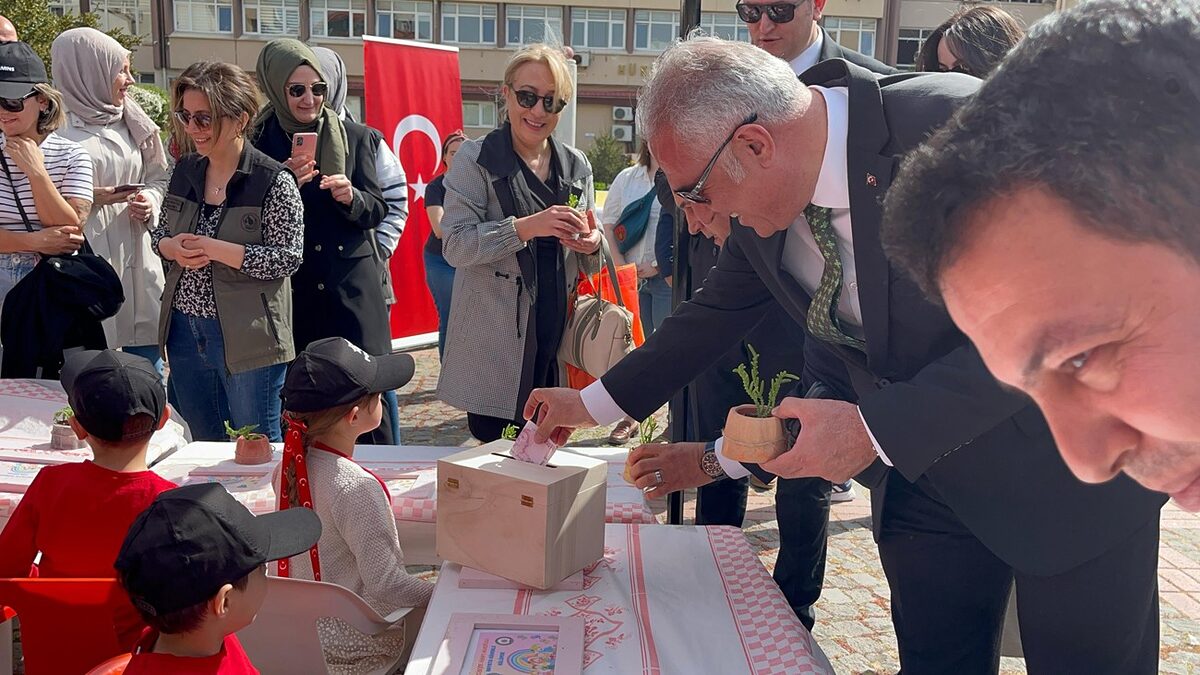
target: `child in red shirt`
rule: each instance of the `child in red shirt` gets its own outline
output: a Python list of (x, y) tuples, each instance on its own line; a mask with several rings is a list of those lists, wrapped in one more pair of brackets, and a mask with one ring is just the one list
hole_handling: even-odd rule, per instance
[[(112, 350), (79, 352), (67, 357), (60, 378), (75, 416), (69, 421), (77, 436), (90, 445), (95, 459), (79, 463), (45, 467), (38, 472), (0, 536), (0, 578), (26, 577), (40, 550), (39, 577), (113, 578), (113, 562), (131, 523), (160, 493), (176, 486), (147, 469), (146, 452), (152, 433), (164, 425), (168, 417), (165, 388), (152, 363), (141, 357)], [(131, 609), (119, 621), (123, 646), (131, 646), (143, 626)]]
[(211, 483), (185, 486), (162, 493), (133, 524), (116, 560), (117, 576), (148, 626), (124, 671), (125, 675), (258, 674), (233, 633), (252, 623), (266, 595), (266, 562), (293, 556), (314, 546), (321, 533), (320, 518), (310, 509), (299, 508), (255, 517), (220, 485)]

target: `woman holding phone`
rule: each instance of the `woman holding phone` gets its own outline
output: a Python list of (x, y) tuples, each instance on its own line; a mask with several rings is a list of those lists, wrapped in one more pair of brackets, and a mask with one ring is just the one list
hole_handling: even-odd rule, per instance
[[(297, 178), (304, 207), (305, 234), (303, 263), (292, 279), (295, 302), (294, 328), (296, 349), (301, 350), (314, 340), (340, 336), (370, 354), (379, 355), (391, 352), (390, 326), (372, 240), (374, 230), (388, 213), (375, 168), (377, 137), (365, 126), (342, 119), (324, 102), (330, 87), (311, 48), (294, 39), (277, 39), (266, 44), (258, 57), (257, 71), (268, 101), (256, 119), (251, 137), (259, 150), (287, 166)], [(392, 444), (390, 419), (368, 437), (371, 442)]]
[(157, 333), (164, 282), (163, 266), (152, 249), (150, 234), (159, 213), (170, 172), (167, 157), (156, 125), (127, 92), (134, 83), (130, 70), (130, 52), (105, 33), (91, 28), (76, 28), (60, 33), (51, 46), (53, 79), (62, 94), (68, 116), (59, 134), (80, 144), (92, 158), (94, 204), (83, 230), (94, 252), (109, 262), (121, 280), (125, 300), (117, 314), (103, 322), (108, 346), (148, 358), (162, 373), (162, 364), (157, 343)]

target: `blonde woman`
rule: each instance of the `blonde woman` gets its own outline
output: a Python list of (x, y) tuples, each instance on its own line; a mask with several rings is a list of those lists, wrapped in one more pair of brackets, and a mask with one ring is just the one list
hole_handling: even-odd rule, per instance
[[(441, 224), (444, 258), (456, 271), (446, 344), (438, 390), (440, 399), (467, 412), (471, 434), (482, 442), (498, 439), (505, 425), (522, 422), (522, 408), (532, 388), (558, 385), (560, 372), (557, 353), (564, 331), (569, 300), (574, 294), (581, 256), (597, 253), (602, 234), (590, 213), (594, 203), (592, 170), (584, 153), (551, 138), (562, 110), (575, 91), (562, 50), (536, 43), (516, 52), (507, 64), (501, 89), (506, 115), (504, 124), (480, 140), (463, 142), (445, 179), (445, 211)], [(567, 204), (575, 202), (587, 217)]]

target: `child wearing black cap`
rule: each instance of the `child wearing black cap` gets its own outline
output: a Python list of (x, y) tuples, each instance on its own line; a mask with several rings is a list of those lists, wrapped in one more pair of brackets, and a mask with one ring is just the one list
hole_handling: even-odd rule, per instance
[[(382, 480), (353, 461), (356, 438), (381, 424), (381, 392), (404, 386), (414, 374), (414, 361), (406, 353), (372, 357), (341, 337), (313, 341), (289, 367), (282, 392), (287, 425), (284, 458), (277, 484), (280, 511), (297, 506), (309, 507), (319, 515), (324, 527), (320, 541), (305, 554), (279, 562), (279, 575), (336, 583), (356, 592), (384, 617), (399, 608), (425, 606), (432, 593), (432, 584), (406, 573), (389, 492)], [(405, 635), (400, 630), (371, 639), (336, 619), (323, 619), (318, 625), (331, 673), (370, 672), (402, 653)]]
[(133, 523), (114, 564), (121, 583), (148, 626), (136, 645), (124, 673), (131, 675), (196, 673), (258, 675), (233, 633), (252, 623), (266, 594), (266, 563), (293, 555), (312, 546), (322, 533), (319, 519), (306, 508), (254, 516), (220, 485), (209, 483), (183, 486), (163, 493)]
[[(0, 577), (27, 577), (37, 553), (42, 552), (37, 571), (41, 577), (112, 578), (114, 561), (131, 523), (160, 493), (176, 486), (147, 469), (146, 452), (153, 432), (163, 426), (168, 418), (167, 397), (160, 376), (147, 359), (117, 351), (108, 350), (73, 353), (65, 361), (60, 377), (75, 415), (69, 421), (77, 436), (89, 444), (95, 457), (91, 461), (43, 467), (33, 480), (0, 536)], [(119, 619), (122, 645), (129, 648), (144, 626), (131, 609)]]

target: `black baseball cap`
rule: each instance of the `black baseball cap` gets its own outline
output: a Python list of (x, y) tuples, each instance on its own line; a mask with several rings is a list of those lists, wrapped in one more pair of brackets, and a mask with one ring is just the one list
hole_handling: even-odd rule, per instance
[(321, 534), (321, 522), (316, 513), (309, 508), (295, 508), (254, 516), (218, 483), (203, 483), (180, 487), (160, 493), (148, 508), (132, 524), (115, 562), (115, 567), (134, 604), (149, 616), (160, 616), (194, 606), (212, 598), (223, 584), (237, 582), (265, 563), (300, 554), (316, 544)]
[(0, 98), (19, 99), (31, 92), (35, 84), (49, 84), (49, 77), (44, 63), (26, 42), (0, 42)]
[(294, 412), (316, 412), (352, 403), (368, 395), (397, 389), (412, 380), (415, 369), (414, 359), (407, 354), (370, 355), (343, 338), (337, 337), (314, 341), (289, 365), (281, 394), (285, 409)]
[(124, 423), (128, 418), (138, 414), (147, 414), (153, 417), (155, 430), (162, 420), (167, 402), (167, 395), (161, 377), (151, 362), (143, 357), (114, 350), (90, 350), (68, 354), (60, 374), (60, 381), (68, 395), (68, 401), (76, 418), (88, 433), (106, 441), (117, 442), (125, 440)]

